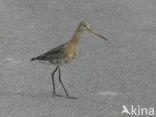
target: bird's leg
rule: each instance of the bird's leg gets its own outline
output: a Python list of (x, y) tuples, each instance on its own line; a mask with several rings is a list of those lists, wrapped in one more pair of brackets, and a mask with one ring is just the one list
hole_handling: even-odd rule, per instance
[(74, 97), (70, 97), (68, 94), (66, 89), (65, 88), (63, 83), (61, 79), (61, 72), (59, 67), (59, 81), (61, 84), (65, 92), (67, 97), (71, 99), (78, 99)]
[(66, 94), (66, 96), (69, 96), (65, 88), (61, 79), (61, 72), (59, 68), (59, 81), (61, 84)]
[(58, 66), (52, 73), (51, 75), (52, 79), (53, 89), (53, 95), (56, 95), (55, 88), (54, 75), (57, 70), (58, 70)]

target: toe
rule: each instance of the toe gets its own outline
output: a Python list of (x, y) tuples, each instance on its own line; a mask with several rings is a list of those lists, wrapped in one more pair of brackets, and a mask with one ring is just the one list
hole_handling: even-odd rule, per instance
[(68, 99), (78, 99), (75, 97), (67, 96)]

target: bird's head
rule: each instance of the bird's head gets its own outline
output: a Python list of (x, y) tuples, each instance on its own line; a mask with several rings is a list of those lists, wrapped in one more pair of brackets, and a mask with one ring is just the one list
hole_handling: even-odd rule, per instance
[(88, 28), (90, 28), (88, 24), (86, 22), (82, 21), (81, 23), (80, 21), (80, 29), (83, 31), (88, 30)]
[(96, 32), (92, 29), (91, 28), (86, 22), (83, 21), (79, 23), (81, 24), (79, 25), (81, 30), (84, 31), (88, 30), (90, 32), (103, 39), (107, 40), (107, 39)]

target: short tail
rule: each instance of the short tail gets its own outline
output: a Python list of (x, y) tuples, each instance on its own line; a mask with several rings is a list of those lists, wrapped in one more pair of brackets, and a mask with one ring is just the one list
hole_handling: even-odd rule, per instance
[(33, 58), (29, 61), (33, 61), (37, 59), (36, 58)]

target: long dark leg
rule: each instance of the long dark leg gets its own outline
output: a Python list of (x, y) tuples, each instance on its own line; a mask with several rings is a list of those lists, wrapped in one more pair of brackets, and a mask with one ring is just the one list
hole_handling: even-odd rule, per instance
[(78, 99), (74, 97), (70, 97), (67, 92), (66, 88), (65, 88), (63, 83), (61, 79), (61, 72), (59, 67), (59, 80), (65, 92), (67, 97), (73, 99)]
[(61, 79), (61, 72), (59, 68), (59, 80), (66, 94), (66, 96), (69, 96), (65, 88)]
[(55, 86), (54, 77), (55, 72), (58, 70), (58, 66), (52, 73), (51, 75), (52, 79), (53, 89), (53, 94), (56, 94), (55, 90)]

